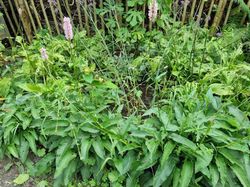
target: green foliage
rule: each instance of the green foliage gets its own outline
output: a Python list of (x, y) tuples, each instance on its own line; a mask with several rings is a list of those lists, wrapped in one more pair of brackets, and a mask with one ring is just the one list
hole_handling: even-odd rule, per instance
[[(19, 159), (27, 171), (21, 182), (29, 176), (44, 178), (39, 185), (44, 187), (47, 183), (47, 176), (51, 174), (54, 186), (241, 186), (250, 186), (249, 163), (249, 134), (250, 130), (249, 113), (249, 65), (246, 61), (241, 42), (245, 35), (245, 29), (234, 41), (232, 32), (240, 32), (232, 28), (226, 31), (223, 37), (217, 38), (208, 35), (208, 31), (192, 25), (181, 28), (175, 25), (162, 31), (154, 31), (149, 32), (131, 25), (134, 32), (122, 27), (105, 36), (101, 33), (88, 38), (84, 31), (80, 32), (75, 31), (73, 41), (66, 41), (63, 36), (52, 37), (45, 31), (41, 31), (31, 45), (24, 44), (21, 37), (17, 38), (18, 45), (13, 51), (14, 65), (0, 72), (6, 77), (1, 79), (0, 86), (6, 88), (1, 92), (0, 121), (0, 153)], [(42, 47), (46, 48), (49, 60), (42, 59), (39, 51)], [(31, 162), (30, 154), (39, 159)], [(111, 13), (114, 13), (117, 7), (113, 7)]]

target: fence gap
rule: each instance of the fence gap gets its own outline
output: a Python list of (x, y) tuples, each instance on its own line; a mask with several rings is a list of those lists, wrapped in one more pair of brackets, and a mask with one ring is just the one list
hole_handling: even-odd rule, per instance
[(198, 14), (196, 22), (199, 26), (200, 24), (200, 23), (203, 11), (205, 2), (205, 0), (202, 0), (200, 6), (198, 10)]
[(16, 25), (17, 31), (17, 33), (20, 29), (20, 27), (17, 19), (16, 14), (14, 10), (13, 3), (12, 4), (11, 0), (8, 0), (9, 6), (11, 10), (12, 15), (12, 19), (13, 18)]
[(62, 12), (60, 0), (57, 0), (57, 6), (61, 20), (61, 24), (63, 21), (63, 19), (64, 17)]
[(42, 30), (42, 25), (40, 20), (39, 15), (36, 8), (33, 0), (31, 0), (32, 9), (33, 9), (35, 16), (36, 19), (40, 30), (41, 28)]
[(50, 34), (52, 34), (52, 32), (50, 24), (48, 19), (47, 14), (45, 10), (44, 3), (43, 5), (43, 0), (40, 0), (40, 4), (42, 9), (43, 15), (45, 19), (46, 25)]
[(57, 33), (58, 34), (60, 34), (59, 26), (57, 20), (55, 12), (54, 7), (51, 1), (49, 1), (49, 3), (51, 11), (55, 26)]
[(12, 23), (12, 19), (11, 21), (9, 14), (8, 15), (8, 11), (4, 4), (2, 0), (0, 0), (0, 3), (4, 10), (4, 12), (7, 18), (11, 28), (14, 34), (17, 35), (17, 33)]
[(211, 15), (215, 0), (212, 0), (210, 4), (209, 10), (207, 16), (206, 17), (205, 24), (205, 28), (207, 28), (210, 20), (211, 19)]

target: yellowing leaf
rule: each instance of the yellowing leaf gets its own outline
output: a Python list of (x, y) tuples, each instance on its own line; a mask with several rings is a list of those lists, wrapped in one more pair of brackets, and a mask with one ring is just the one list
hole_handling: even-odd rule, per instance
[(13, 182), (18, 185), (24, 184), (28, 179), (29, 181), (29, 174), (20, 174)]

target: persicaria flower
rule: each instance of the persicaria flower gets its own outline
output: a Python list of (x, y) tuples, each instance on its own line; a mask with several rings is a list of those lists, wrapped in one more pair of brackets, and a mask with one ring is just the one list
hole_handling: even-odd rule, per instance
[(47, 52), (45, 48), (41, 48), (40, 51), (42, 59), (47, 60), (48, 60), (48, 56)]
[(158, 9), (158, 5), (157, 0), (152, 0), (148, 8), (149, 8), (148, 15), (149, 20), (151, 21), (155, 21), (155, 20), (157, 16)]
[(72, 26), (70, 20), (70, 18), (68, 17), (64, 17), (63, 23), (64, 21), (63, 26), (63, 28), (66, 40), (67, 39), (68, 40), (72, 40), (73, 38), (73, 33)]

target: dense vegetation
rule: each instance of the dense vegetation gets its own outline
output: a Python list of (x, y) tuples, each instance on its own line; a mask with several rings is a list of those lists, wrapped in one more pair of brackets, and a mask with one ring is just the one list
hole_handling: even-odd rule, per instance
[(249, 28), (240, 29), (230, 26), (219, 36), (214, 37), (209, 35), (209, 31), (192, 24), (182, 27), (177, 23), (162, 30), (153, 30), (149, 32), (141, 28), (135, 28), (132, 32), (126, 28), (111, 31), (105, 35), (100, 31), (93, 36), (87, 37), (85, 31), (74, 31), (73, 39), (61, 35), (56, 37), (49, 35), (45, 29), (38, 34), (31, 44), (26, 44), (20, 36), (16, 38), (17, 45), (9, 54), (3, 53), (1, 58), (5, 61), (0, 70), (1, 75), (0, 84), (0, 157), (5, 155), (18, 159), (26, 167), (21, 179), (31, 175), (45, 180), (49, 174), (53, 174), (52, 183), (56, 186), (172, 186), (250, 186), (250, 156), (249, 145), (250, 121), (250, 106), (249, 102), (250, 90), (249, 38), (250, 34)]

